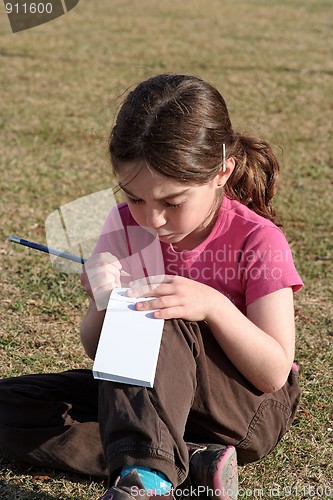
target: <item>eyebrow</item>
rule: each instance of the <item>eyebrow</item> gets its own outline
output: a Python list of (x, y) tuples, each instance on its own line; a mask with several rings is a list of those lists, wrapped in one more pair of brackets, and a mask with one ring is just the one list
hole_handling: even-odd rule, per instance
[[(181, 195), (191, 189), (190, 187), (188, 188), (187, 188), (182, 191), (174, 193), (170, 193), (170, 194), (161, 198), (157, 198), (156, 201), (161, 201), (176, 197)], [(120, 184), (119, 183), (120, 188), (124, 191), (129, 195), (134, 198), (140, 199), (138, 197), (126, 188)]]

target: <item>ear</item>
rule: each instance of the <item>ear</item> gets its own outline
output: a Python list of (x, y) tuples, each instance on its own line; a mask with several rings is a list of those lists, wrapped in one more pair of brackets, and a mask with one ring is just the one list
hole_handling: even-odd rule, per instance
[(218, 173), (215, 178), (216, 183), (216, 187), (220, 188), (224, 186), (231, 175), (235, 167), (235, 158), (231, 157), (226, 160), (225, 168), (225, 172), (221, 167), (221, 169)]

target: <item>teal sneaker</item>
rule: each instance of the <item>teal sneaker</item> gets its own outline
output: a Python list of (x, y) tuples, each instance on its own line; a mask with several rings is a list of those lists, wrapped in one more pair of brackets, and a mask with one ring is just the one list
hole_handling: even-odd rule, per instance
[(151, 500), (153, 496), (153, 498), (157, 500), (159, 499), (168, 500), (172, 500), (172, 492), (161, 495), (152, 495), (152, 492), (146, 490), (137, 472), (135, 471), (131, 471), (124, 476), (117, 479), (114, 485), (107, 490), (98, 500)]

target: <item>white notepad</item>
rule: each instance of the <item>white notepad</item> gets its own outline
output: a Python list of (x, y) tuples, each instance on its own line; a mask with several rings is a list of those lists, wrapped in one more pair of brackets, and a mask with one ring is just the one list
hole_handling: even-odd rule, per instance
[(126, 288), (117, 288), (112, 291), (106, 312), (93, 367), (93, 377), (98, 379), (148, 387), (153, 387), (163, 329), (164, 320), (153, 318), (151, 311), (137, 311), (134, 306), (137, 301), (149, 300), (149, 298), (131, 298), (126, 296)]

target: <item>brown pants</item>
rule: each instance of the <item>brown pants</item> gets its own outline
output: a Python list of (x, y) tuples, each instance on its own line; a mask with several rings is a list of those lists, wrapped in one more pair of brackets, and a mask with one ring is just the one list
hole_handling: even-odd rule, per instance
[(264, 394), (248, 383), (224, 354), (205, 323), (194, 323), (168, 319), (165, 324), (155, 380), (153, 389), (95, 380), (89, 370), (74, 370), (56, 374), (30, 375), (0, 380), (0, 447), (19, 458), (35, 465), (62, 469), (97, 476), (109, 476), (111, 483), (121, 466), (139, 464), (163, 471), (175, 487), (185, 480), (188, 470), (188, 453), (185, 441), (231, 444), (236, 446), (239, 464), (243, 464), (260, 459), (270, 452), (289, 428), (294, 417), (300, 396), (297, 372), (292, 369), (285, 387), (272, 394)]

